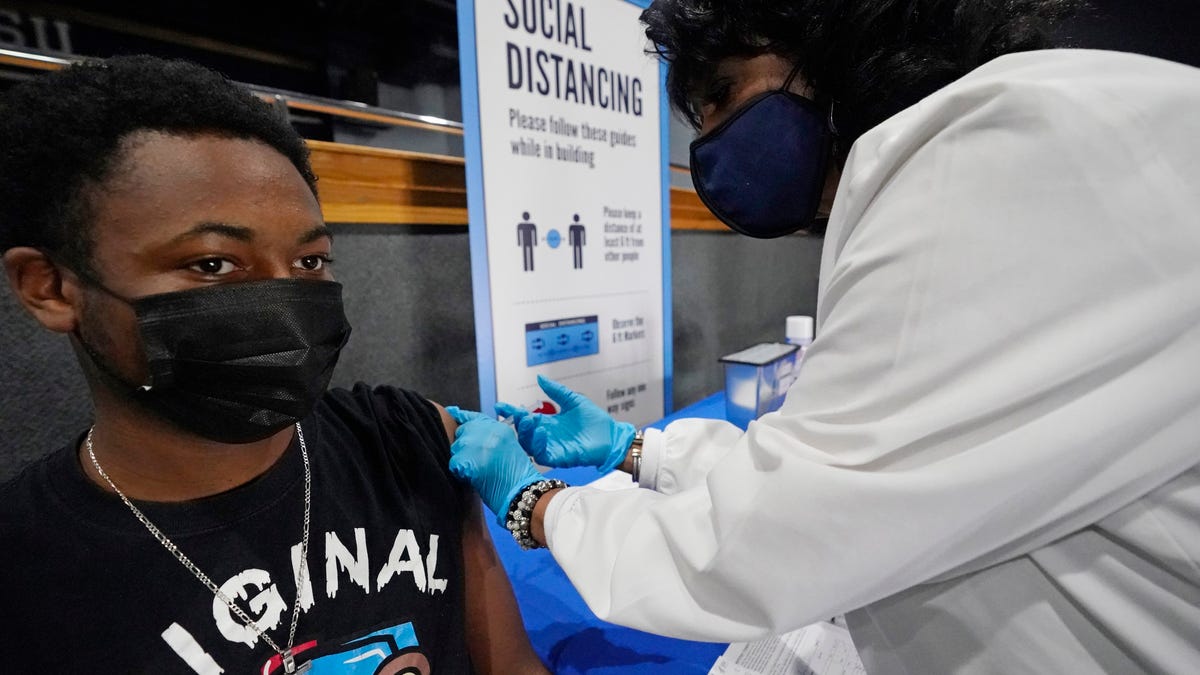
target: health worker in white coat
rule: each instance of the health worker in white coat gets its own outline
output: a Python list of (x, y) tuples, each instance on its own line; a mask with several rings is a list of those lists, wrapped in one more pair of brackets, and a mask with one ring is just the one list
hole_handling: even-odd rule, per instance
[[(551, 417), (499, 406), (498, 413), (515, 416), (518, 432), (478, 413), (461, 412), (451, 466), (526, 545), (546, 545), (595, 613), (606, 621), (699, 641), (750, 641), (844, 613), (870, 673), (1196, 673), (1200, 663), (1200, 69), (1136, 54), (1052, 48), (1051, 27), (1073, 7), (1064, 1), (908, 0), (657, 0), (643, 15), (649, 37), (669, 64), (671, 99), (702, 131), (691, 152), (695, 187), (711, 211), (737, 231), (759, 237), (783, 235), (810, 224), (834, 189), (819, 278), (817, 337), (783, 406), (742, 430), (722, 421), (685, 419), (642, 435), (559, 384), (542, 382), (562, 411)], [(641, 489), (610, 491), (550, 483), (530, 467), (529, 454), (544, 465), (619, 467), (636, 474)]]

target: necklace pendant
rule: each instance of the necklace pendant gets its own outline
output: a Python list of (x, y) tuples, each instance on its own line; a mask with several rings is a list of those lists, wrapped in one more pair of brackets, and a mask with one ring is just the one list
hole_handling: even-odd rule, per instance
[(309, 672), (312, 666), (312, 662), (307, 662), (301, 665), (297, 666), (292, 650), (288, 649), (281, 653), (282, 665), (285, 673), (298, 675)]

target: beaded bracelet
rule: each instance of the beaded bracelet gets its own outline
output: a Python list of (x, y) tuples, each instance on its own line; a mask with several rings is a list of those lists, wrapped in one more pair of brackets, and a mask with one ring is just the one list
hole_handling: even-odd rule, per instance
[(530, 484), (523, 489), (513, 501), (506, 516), (505, 526), (522, 549), (529, 550), (543, 547), (533, 537), (531, 532), (532, 516), (534, 506), (543, 495), (551, 490), (569, 487), (565, 482), (555, 479), (545, 479)]

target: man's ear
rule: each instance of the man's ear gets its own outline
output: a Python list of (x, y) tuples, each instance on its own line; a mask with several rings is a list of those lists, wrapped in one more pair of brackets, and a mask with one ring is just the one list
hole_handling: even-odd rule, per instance
[(79, 295), (74, 284), (64, 284), (60, 271), (42, 251), (28, 247), (14, 247), (4, 253), (3, 260), (9, 283), (21, 304), (41, 324), (49, 330), (60, 333), (71, 333), (77, 328), (77, 306)]

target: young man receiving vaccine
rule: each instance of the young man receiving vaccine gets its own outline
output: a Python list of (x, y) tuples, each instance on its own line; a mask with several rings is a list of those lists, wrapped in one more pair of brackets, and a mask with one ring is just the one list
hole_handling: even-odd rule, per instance
[(95, 424), (0, 488), (0, 614), (6, 627), (2, 660), (6, 672), (313, 673), (545, 673), (529, 645), (506, 577), (495, 556), (477, 505), (444, 469), (455, 424), (436, 406), (409, 391), (388, 387), (325, 391), (340, 351), (351, 334), (330, 269), (332, 235), (323, 222), (305, 146), (289, 125), (248, 92), (217, 74), (186, 63), (136, 57), (71, 67), (13, 89), (0, 100), (0, 245), (8, 278), (20, 303), (44, 327), (71, 339), (95, 404)]

